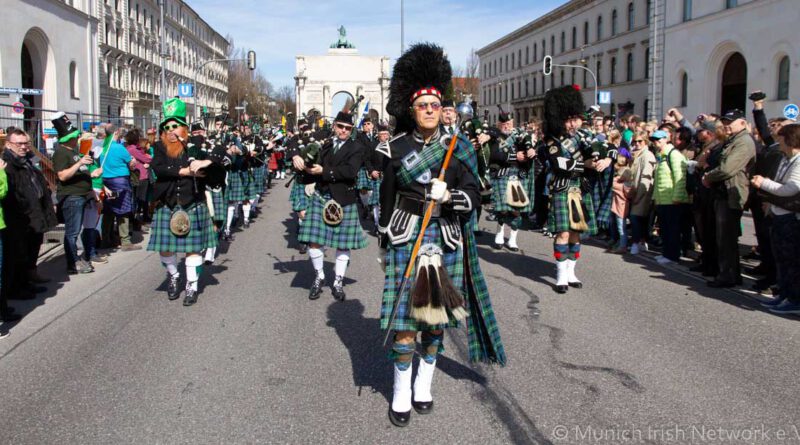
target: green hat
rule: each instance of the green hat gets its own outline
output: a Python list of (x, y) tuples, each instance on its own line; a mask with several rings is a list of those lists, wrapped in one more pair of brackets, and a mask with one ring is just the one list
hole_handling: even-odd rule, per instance
[(186, 117), (186, 104), (181, 100), (177, 98), (170, 98), (163, 104), (163, 118), (159, 125), (160, 129), (168, 120), (174, 120), (184, 126), (188, 126), (185, 119)]

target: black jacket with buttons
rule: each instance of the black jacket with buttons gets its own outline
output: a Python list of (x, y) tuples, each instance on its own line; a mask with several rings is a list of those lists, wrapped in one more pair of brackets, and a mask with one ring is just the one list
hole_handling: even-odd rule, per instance
[(205, 178), (197, 178), (189, 176), (180, 176), (179, 172), (181, 168), (189, 167), (192, 159), (185, 149), (177, 158), (170, 158), (162, 142), (158, 141), (154, 146), (154, 152), (151, 166), (156, 176), (157, 180), (153, 187), (153, 201), (173, 208), (177, 205), (187, 207), (196, 202), (205, 202), (206, 183), (211, 187), (217, 187), (221, 177), (224, 183), (224, 168), (222, 164), (224, 157), (224, 148), (215, 149), (207, 158), (213, 163), (203, 171), (207, 174)]
[(316, 180), (317, 188), (322, 193), (329, 192), (334, 200), (343, 206), (357, 203), (357, 196), (355, 188), (356, 179), (363, 162), (364, 148), (360, 141), (347, 139), (341, 147), (334, 154), (334, 142), (328, 142), (322, 148), (320, 154), (320, 164), (323, 168), (322, 174), (311, 176)]

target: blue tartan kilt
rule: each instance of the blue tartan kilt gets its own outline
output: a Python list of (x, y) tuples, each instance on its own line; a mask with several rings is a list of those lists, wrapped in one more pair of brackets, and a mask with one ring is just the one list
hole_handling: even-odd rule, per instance
[(156, 209), (153, 217), (149, 242), (147, 247), (147, 251), (179, 253), (198, 253), (207, 248), (218, 247), (218, 237), (210, 217), (207, 206), (203, 203), (196, 203), (183, 210), (188, 213), (191, 223), (191, 230), (186, 236), (180, 237), (173, 234), (170, 229), (170, 219), (172, 212), (170, 208), (164, 205)]
[(253, 199), (254, 198), (264, 192), (265, 188), (266, 166), (263, 165), (256, 167), (252, 170), (252, 186), (251, 191)]
[(225, 199), (224, 189), (219, 191), (207, 191), (211, 193), (214, 215), (212, 218), (213, 221), (225, 221), (226, 217), (227, 207), (227, 203)]
[[(530, 192), (533, 188), (534, 179), (532, 175), (526, 175), (525, 178), (519, 177), (519, 170), (513, 167), (508, 168), (509, 173), (503, 176), (499, 176), (492, 179), (492, 201), (495, 213), (512, 212), (528, 213), (532, 211), (533, 207), (534, 194)], [(506, 202), (506, 190), (510, 177), (515, 175), (519, 178), (523, 189), (528, 195), (529, 203), (527, 206), (518, 208), (509, 206)]]
[(608, 168), (601, 172), (595, 176), (590, 176), (589, 181), (592, 186), (592, 201), (598, 227), (604, 229), (609, 229), (611, 220), (611, 209), (613, 198), (613, 168)]
[(226, 189), (226, 200), (230, 202), (239, 202), (250, 198), (249, 194), (250, 178), (249, 172), (245, 171), (228, 171), (228, 183)]
[[(418, 321), (411, 316), (410, 292), (415, 283), (415, 274), (410, 278), (397, 310), (396, 316), (390, 327), (389, 320), (394, 304), (398, 297), (406, 268), (408, 264), (419, 229), (418, 228), (411, 242), (396, 246), (390, 246), (385, 259), (386, 268), (380, 321), (381, 329), (391, 329), (399, 331), (416, 331), (437, 330), (449, 327), (459, 327), (458, 320), (451, 319), (449, 324), (435, 325), (428, 325)], [(465, 289), (464, 252), (461, 246), (456, 250), (449, 253), (444, 247), (439, 224), (437, 219), (431, 219), (430, 225), (426, 228), (423, 244), (432, 243), (442, 247), (444, 251), (442, 262), (456, 288), (463, 294)]]
[(358, 190), (372, 190), (372, 186), (371, 181), (368, 174), (367, 169), (362, 167), (358, 172), (357, 177), (355, 188)]
[(367, 247), (368, 242), (360, 223), (357, 204), (343, 206), (344, 214), (342, 222), (336, 226), (330, 226), (323, 221), (323, 205), (331, 196), (321, 196), (316, 193), (309, 198), (306, 217), (299, 230), (298, 242), (309, 244), (317, 244), (331, 248), (356, 250)]
[(308, 197), (305, 192), (304, 185), (297, 180), (293, 180), (290, 196), (290, 202), (292, 206), (293, 211), (297, 212), (306, 210), (308, 206)]
[(379, 180), (371, 180), (372, 188), (373, 192), (369, 199), (368, 204), (372, 206), (376, 206), (380, 205), (380, 189), (382, 180), (378, 179)]
[[(568, 192), (566, 190), (558, 192), (551, 192), (550, 201), (550, 208), (548, 216), (548, 230), (554, 233), (558, 233), (570, 231), (568, 201)], [(598, 230), (591, 194), (585, 193), (582, 196), (583, 210), (587, 225), (589, 229), (585, 233), (589, 235), (596, 235)], [(580, 178), (571, 180), (570, 187), (580, 187)]]

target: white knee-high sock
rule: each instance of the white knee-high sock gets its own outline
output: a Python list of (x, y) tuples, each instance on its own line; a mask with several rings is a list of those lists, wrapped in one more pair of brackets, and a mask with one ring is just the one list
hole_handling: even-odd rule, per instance
[(205, 261), (212, 262), (214, 262), (217, 248), (215, 247), (213, 248), (207, 248), (205, 254)]
[(336, 279), (338, 280), (342, 279), (345, 275), (346, 271), (350, 258), (350, 250), (337, 250), (336, 254), (335, 273)]
[(324, 253), (321, 249), (317, 248), (309, 248), (308, 250), (309, 256), (318, 278), (323, 279), (323, 281), (325, 277), (324, 270)]
[(177, 259), (175, 255), (170, 256), (160, 256), (160, 260), (162, 264), (171, 276), (178, 276), (179, 274), (177, 264)]
[(508, 245), (514, 248), (518, 248), (517, 241), (518, 230), (511, 230), (510, 233)]
[(503, 224), (498, 224), (498, 231), (495, 238), (495, 243), (498, 244), (503, 244), (504, 242), (504, 231), (505, 225)]
[(420, 360), (419, 363), (417, 374), (414, 384), (413, 397), (416, 402), (428, 402), (433, 401), (431, 391), (433, 375), (436, 368), (436, 360), (431, 365), (424, 360)]
[(202, 269), (203, 259), (200, 255), (190, 255), (186, 257), (185, 262), (187, 282), (187, 288), (191, 288), (191, 289), (196, 291), (198, 288), (198, 283), (200, 274)]
[(410, 366), (405, 370), (399, 370), (396, 364), (394, 367), (394, 376), (393, 395), (391, 408), (393, 411), (402, 413), (410, 411), (412, 408), (411, 400), (412, 396), (411, 384), (412, 374), (412, 367)]
[(229, 204), (227, 208), (227, 214), (225, 230), (226, 233), (230, 233), (230, 230), (231, 226), (235, 213), (237, 205), (238, 204)]
[(243, 215), (244, 221), (245, 223), (249, 222), (250, 216), (251, 206), (250, 201), (245, 201), (242, 206), (243, 211)]

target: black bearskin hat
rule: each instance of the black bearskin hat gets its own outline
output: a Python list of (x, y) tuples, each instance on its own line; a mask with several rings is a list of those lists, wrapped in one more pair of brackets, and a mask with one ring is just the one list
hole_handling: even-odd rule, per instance
[(582, 116), (585, 110), (582, 94), (578, 85), (570, 85), (550, 90), (546, 93), (544, 101), (544, 121), (543, 132), (545, 136), (556, 138), (567, 136), (564, 121), (572, 117), (578, 116)]
[(428, 43), (418, 43), (413, 45), (399, 58), (395, 64), (391, 81), (387, 111), (391, 115), (396, 118), (395, 133), (412, 132), (416, 126), (410, 110), (415, 94), (424, 89), (435, 89), (441, 99), (451, 81), (452, 73), (451, 65), (442, 48), (434, 44)]

